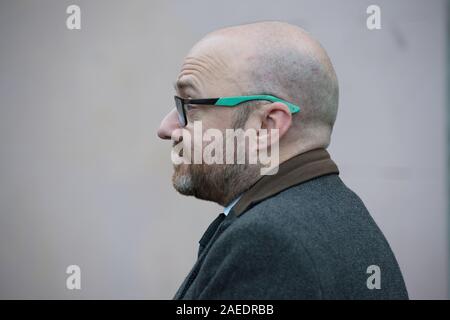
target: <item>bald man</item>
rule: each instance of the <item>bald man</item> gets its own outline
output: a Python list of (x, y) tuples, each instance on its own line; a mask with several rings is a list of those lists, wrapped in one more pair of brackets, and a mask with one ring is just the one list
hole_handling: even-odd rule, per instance
[[(183, 145), (174, 154), (184, 158), (193, 153), (196, 147), (205, 147), (211, 139), (194, 142), (195, 130), (201, 128), (200, 135), (212, 129), (227, 136), (228, 129), (257, 133), (251, 137), (257, 144), (244, 143), (245, 159), (250, 159), (249, 154), (263, 154), (264, 148), (277, 155), (276, 164), (271, 163), (268, 174), (262, 174), (262, 168), (268, 164), (259, 159), (255, 162), (174, 162), (173, 186), (181, 194), (215, 202), (225, 207), (223, 211), (210, 225), (200, 240), (197, 261), (177, 292), (174, 299), (408, 299), (407, 293), (400, 269), (389, 245), (359, 197), (342, 182), (337, 167), (327, 151), (338, 108), (338, 81), (329, 57), (321, 45), (302, 29), (286, 23), (271, 21), (228, 27), (208, 34), (191, 49), (185, 59), (175, 84), (175, 108), (162, 120), (158, 133), (159, 138), (173, 140), (173, 147)], [(216, 160), (239, 147), (239, 142), (230, 150), (215, 150)], [(236, 153), (230, 157), (236, 160)]]

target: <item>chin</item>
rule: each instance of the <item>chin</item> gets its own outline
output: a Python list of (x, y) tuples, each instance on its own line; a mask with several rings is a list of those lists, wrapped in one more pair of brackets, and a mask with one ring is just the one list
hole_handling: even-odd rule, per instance
[(173, 187), (174, 187), (176, 191), (183, 195), (194, 195), (193, 190), (192, 179), (190, 174), (186, 172), (182, 173), (175, 169), (175, 171), (172, 178)]

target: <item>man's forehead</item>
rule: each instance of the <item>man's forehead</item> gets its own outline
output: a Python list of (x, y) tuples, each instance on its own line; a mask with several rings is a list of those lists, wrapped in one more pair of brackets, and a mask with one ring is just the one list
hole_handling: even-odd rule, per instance
[(228, 35), (228, 36), (213, 34), (215, 35), (208, 35), (193, 46), (184, 60), (183, 65), (189, 68), (193, 65), (204, 64), (212, 68), (226, 69), (246, 59), (250, 52), (253, 52), (253, 47), (248, 42), (244, 41), (237, 36)]
[(189, 55), (195, 56), (200, 55), (206, 53), (219, 52), (224, 50), (230, 46), (230, 42), (234, 40), (229, 37), (225, 37), (221, 35), (213, 33), (204, 37), (194, 44), (189, 51)]
[(187, 94), (192, 92), (194, 96), (201, 96), (200, 91), (204, 94), (208, 95), (229, 94), (233, 95), (240, 91), (240, 84), (236, 82), (242, 82), (243, 78), (243, 74), (246, 70), (246, 63), (249, 55), (247, 50), (241, 48), (237, 51), (236, 46), (232, 46), (232, 49), (228, 46), (226, 50), (223, 46), (219, 46), (218, 43), (230, 45), (230, 42), (223, 39), (225, 37), (217, 37), (213, 36), (201, 41), (193, 47), (185, 58), (177, 79), (173, 84), (175, 90), (181, 94)]

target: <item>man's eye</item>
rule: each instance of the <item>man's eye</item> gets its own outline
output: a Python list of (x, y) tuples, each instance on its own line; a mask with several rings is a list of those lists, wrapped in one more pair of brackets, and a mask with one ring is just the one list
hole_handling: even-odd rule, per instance
[(186, 107), (186, 111), (195, 110), (196, 108), (196, 106), (191, 104), (187, 104), (185, 105)]

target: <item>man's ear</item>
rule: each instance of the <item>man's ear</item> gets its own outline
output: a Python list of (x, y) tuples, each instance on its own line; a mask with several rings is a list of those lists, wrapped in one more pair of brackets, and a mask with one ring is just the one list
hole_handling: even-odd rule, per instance
[[(265, 130), (260, 130), (259, 138), (266, 139), (268, 146), (278, 142), (284, 136), (291, 126), (292, 122), (292, 115), (287, 105), (280, 102), (275, 102), (264, 106), (264, 112), (262, 115), (261, 129), (267, 129)], [(271, 130), (276, 130), (278, 134), (271, 134), (274, 132)]]

